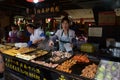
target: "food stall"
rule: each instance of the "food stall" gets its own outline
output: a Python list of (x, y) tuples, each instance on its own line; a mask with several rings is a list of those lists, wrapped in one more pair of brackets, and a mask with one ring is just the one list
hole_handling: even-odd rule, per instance
[[(111, 54), (112, 51), (116, 53), (115, 51), (118, 51), (118, 55), (120, 52), (120, 48), (118, 47), (109, 47), (107, 50), (106, 48), (95, 50), (93, 46), (90, 45), (92, 44), (86, 44), (82, 45), (78, 43), (79, 48), (74, 50), (74, 55), (71, 55), (67, 52), (56, 51), (50, 50), (50, 51), (42, 49), (31, 47), (15, 47), (15, 44), (8, 43), (0, 44), (0, 53), (3, 57), (5, 62), (5, 72), (9, 72), (17, 76), (22, 78), (24, 80), (119, 80), (120, 78), (120, 57), (115, 55)], [(57, 30), (55, 29), (59, 26), (55, 24), (56, 20), (59, 20), (60, 21), (62, 17), (61, 15), (66, 16), (71, 16), (76, 23), (79, 22), (81, 26), (76, 25), (79, 31), (78, 32), (84, 31), (89, 34), (88, 37), (88, 42), (91, 43), (98, 43), (101, 45), (106, 45), (104, 42), (107, 40), (104, 40), (110, 36), (119, 40), (119, 30), (120, 30), (119, 26), (117, 27), (109, 26), (108, 24), (110, 23), (106, 23), (107, 25), (105, 26), (101, 25), (97, 26), (97, 25), (93, 26), (92, 23), (103, 23), (99, 20), (100, 22), (97, 20), (99, 16), (98, 15), (99, 11), (98, 10), (96, 10), (100, 8), (93, 5), (100, 3), (99, 4), (98, 6), (103, 5), (103, 1), (97, 2), (91, 2), (87, 0), (85, 3), (81, 0), (75, 0), (73, 3), (73, 0), (58, 0), (60, 1), (52, 0), (45, 0), (45, 2), (39, 4), (41, 5), (36, 5), (32, 4), (31, 7), (29, 5), (24, 8), (24, 14), (26, 14), (27, 18), (30, 16), (31, 21), (28, 20), (28, 22), (35, 22), (41, 24), (42, 22), (42, 28), (46, 31), (48, 31), (48, 36), (50, 30), (52, 31)], [(11, 7), (11, 11), (21, 14), (18, 10), (18, 8), (13, 9), (13, 11)], [(110, 18), (109, 14), (106, 21), (106, 19), (102, 22), (106, 22)], [(22, 2), (24, 0), (20, 1), (14, 1), (18, 4)], [(83, 9), (81, 8), (87, 8), (90, 6), (92, 6), (91, 9)], [(89, 23), (86, 27), (81, 25), (85, 25), (85, 23)], [(12, 4), (8, 6), (8, 7), (12, 5), (14, 7), (18, 7)], [(104, 19), (106, 15), (104, 16), (102, 12), (102, 16)], [(113, 15), (114, 19), (112, 18), (110, 19), (115, 20), (115, 14), (114, 16)], [(31, 4), (29, 3), (25, 2), (27, 3), (25, 4)], [(84, 7), (82, 5), (87, 5)], [(73, 9), (74, 10), (69, 10), (69, 9)], [(74, 15), (74, 17), (72, 16), (70, 15)], [(47, 25), (47, 21), (48, 19), (48, 23)], [(115, 25), (115, 21), (111, 21), (114, 22)], [(87, 41), (86, 39), (85, 44)], [(10, 4), (9, 1), (8, 4)], [(104, 5), (106, 5), (105, 2)], [(89, 3), (88, 7), (87, 6)], [(58, 19), (56, 18), (59, 17)], [(54, 18), (56, 19), (55, 21)], [(84, 38), (79, 38), (82, 39)]]
[[(70, 54), (66, 52), (56, 51), (49, 51), (32, 48), (25, 48), (27, 47), (21, 48), (16, 48), (12, 45), (5, 44), (3, 45), (1, 44), (0, 50), (2, 55), (3, 55), (5, 61), (5, 65), (6, 69), (5, 70), (16, 75), (20, 77), (22, 77), (22, 79), (33, 80), (33, 79), (36, 80), (94, 80), (92, 79), (99, 80), (99, 79), (101, 80), (105, 78), (108, 79), (114, 79), (118, 80), (119, 79), (119, 75), (120, 67), (119, 69), (120, 63), (119, 64), (120, 58), (111, 56), (107, 54), (102, 52), (89, 53), (77, 51), (76, 50), (74, 55), (70, 55)], [(108, 71), (111, 70), (114, 72), (114, 76), (111, 74), (113, 73)], [(109, 70), (105, 70), (108, 68), (109, 68)], [(110, 60), (105, 60), (105, 59), (109, 59)], [(103, 74), (106, 73), (106, 75)], [(114, 62), (115, 61), (117, 62)], [(110, 76), (111, 75), (113, 76)]]

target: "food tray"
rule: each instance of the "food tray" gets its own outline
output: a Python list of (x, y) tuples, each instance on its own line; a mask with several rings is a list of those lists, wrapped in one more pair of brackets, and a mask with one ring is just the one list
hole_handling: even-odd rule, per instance
[(61, 59), (57, 61), (53, 61), (49, 59), (53, 57), (54, 57), (50, 51), (49, 53), (42, 57), (39, 57), (34, 60), (44, 61), (48, 63), (50, 63), (59, 64), (72, 57), (72, 56), (68, 58), (64, 57), (66, 58), (61, 58)]
[(100, 63), (98, 62), (89, 60), (91, 61), (89, 63), (77, 62), (78, 63), (74, 65), (69, 69), (71, 69), (73, 74), (75, 74), (80, 75), (82, 70), (87, 66), (93, 64), (93, 63), (97, 65)]
[(48, 67), (54, 68), (57, 67), (58, 64), (57, 64), (50, 62), (49, 58), (52, 56), (48, 53), (48, 54), (38, 57), (32, 60), (31, 61), (31, 62), (42, 65)]
[(59, 64), (67, 60), (68, 59), (70, 58), (63, 58), (57, 61), (51, 61), (50, 58), (48, 60), (53, 63)]
[(120, 63), (119, 62), (109, 61), (105, 60), (101, 60), (97, 70), (96, 77), (95, 75), (95, 80), (120, 80)]
[[(74, 74), (84, 77), (92, 79), (94, 78), (97, 71), (97, 67), (99, 63), (99, 60), (90, 58), (89, 57), (88, 55), (89, 62), (78, 62), (78, 60), (76, 64), (75, 64), (70, 68), (72, 72), (70, 73)], [(91, 73), (91, 75), (89, 71), (93, 72)], [(92, 66), (92, 67), (91, 68), (91, 66)], [(93, 69), (93, 67), (94, 67), (94, 68)], [(87, 71), (88, 71), (88, 72), (87, 73)], [(95, 74), (92, 74), (93, 73)]]
[(48, 54), (48, 52), (44, 50), (36, 50), (38, 51), (31, 52), (24, 54), (17, 54), (16, 57), (21, 58), (27, 60), (31, 60), (44, 55)]
[[(50, 58), (49, 56), (48, 61), (50, 61), (50, 62), (59, 64), (67, 60), (73, 56), (69, 53), (65, 52), (63, 52), (64, 55), (58, 56), (51, 53), (50, 54)], [(56, 58), (57, 57), (60, 59), (55, 61), (51, 60), (51, 58)], [(63, 53), (61, 53), (61, 54), (62, 54)], [(67, 54), (64, 54), (65, 53)]]
[(12, 48), (12, 46), (9, 46), (0, 44), (0, 52), (4, 52), (4, 51)]
[(32, 48), (20, 48), (19, 47), (18, 52), (24, 54), (36, 51), (36, 49)]
[[(80, 76), (82, 74), (82, 70), (86, 68), (87, 66), (94, 65), (95, 63), (96, 69), (97, 72), (97, 65), (99, 64), (99, 60), (97, 60), (89, 59), (88, 57), (87, 57), (85, 63), (83, 60), (82, 62), (84, 55), (83, 56), (83, 57), (81, 58), (81, 62), (74, 59), (74, 57), (71, 58), (63, 63), (57, 66), (59, 67), (55, 68), (58, 70), (72, 74), (74, 74)], [(88, 59), (90, 60), (88, 61), (87, 62)], [(79, 56), (78, 54), (77, 56)], [(78, 60), (80, 60), (79, 58)], [(84, 77), (83, 75), (82, 77)], [(75, 56), (76, 56), (76, 55), (75, 54)], [(88, 55), (85, 55), (86, 56)], [(93, 63), (94, 63), (94, 64), (93, 65)], [(66, 66), (66, 67), (65, 68), (65, 66)], [(95, 75), (95, 74), (94, 73), (94, 75)], [(86, 78), (87, 78), (87, 77), (86, 76)]]
[(38, 57), (33, 60), (38, 61), (44, 61), (48, 63), (50, 62), (49, 57), (50, 59), (51, 55), (49, 52), (48, 54), (41, 56)]
[[(82, 70), (86, 68), (86, 67), (94, 64), (97, 65), (99, 64), (99, 60), (95, 59), (92, 59), (90, 56), (90, 59), (88, 55), (85, 55), (88, 57), (89, 61), (90, 62), (78, 62), (75, 64), (70, 68), (72, 71), (71, 73), (73, 74), (80, 75), (82, 74)], [(96, 67), (96, 71), (97, 73), (97, 69)], [(83, 77), (84, 77), (84, 76), (83, 75)]]
[(6, 54), (12, 56), (16, 56), (17, 52), (16, 54), (17, 50), (11, 49), (7, 49), (9, 50), (5, 50), (1, 53)]

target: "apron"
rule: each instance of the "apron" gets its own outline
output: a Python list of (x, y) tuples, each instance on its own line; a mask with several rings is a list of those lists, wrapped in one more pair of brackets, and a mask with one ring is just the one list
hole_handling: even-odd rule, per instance
[(64, 44), (69, 43), (70, 43), (69, 33), (68, 31), (67, 35), (63, 36), (63, 32), (64, 32), (63, 30), (59, 41), (59, 50), (62, 51), (66, 51), (64, 45)]
[(10, 40), (12, 43), (17, 42), (18, 38), (17, 40), (17, 30), (16, 32), (12, 32), (11, 35)]

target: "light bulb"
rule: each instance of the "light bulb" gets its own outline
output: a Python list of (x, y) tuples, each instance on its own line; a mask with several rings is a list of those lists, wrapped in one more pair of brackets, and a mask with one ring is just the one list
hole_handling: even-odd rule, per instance
[(38, 3), (38, 0), (34, 0), (34, 3)]

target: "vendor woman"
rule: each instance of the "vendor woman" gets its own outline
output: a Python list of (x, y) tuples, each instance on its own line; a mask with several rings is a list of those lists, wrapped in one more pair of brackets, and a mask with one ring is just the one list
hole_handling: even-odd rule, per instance
[(71, 52), (72, 50), (72, 42), (74, 38), (75, 40), (75, 32), (74, 31), (69, 29), (70, 23), (69, 19), (67, 18), (69, 17), (64, 17), (61, 21), (61, 23), (62, 29), (58, 30), (55, 34), (51, 39), (49, 42), (49, 46), (53, 46), (55, 41), (56, 41), (57, 38), (59, 41), (59, 49), (60, 51), (64, 51)]
[(11, 31), (9, 32), (9, 36), (8, 41), (12, 43), (18, 42), (19, 41), (18, 36), (18, 29), (17, 31), (18, 26), (16, 25), (11, 25)]
[(45, 40), (45, 38), (44, 31), (43, 31), (40, 29), (38, 28), (37, 30), (33, 24), (27, 24), (26, 26), (28, 31), (31, 35), (30, 36), (30, 41), (28, 43), (29, 48), (31, 45), (36, 45), (36, 46), (40, 43)]

